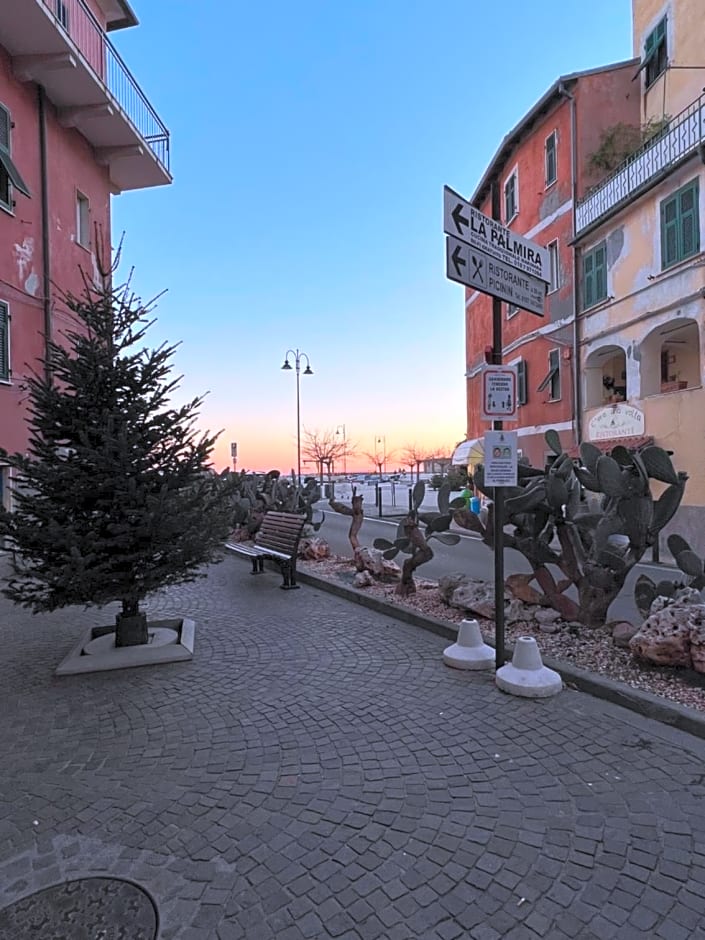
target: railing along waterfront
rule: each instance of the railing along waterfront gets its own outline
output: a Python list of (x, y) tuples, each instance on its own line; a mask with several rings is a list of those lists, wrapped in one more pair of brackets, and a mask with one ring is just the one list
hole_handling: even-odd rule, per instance
[(629, 158), (609, 177), (576, 205), (576, 234), (598, 221), (602, 216), (630, 198), (636, 192), (660, 176), (672, 166), (691, 154), (705, 140), (705, 96), (701, 96), (683, 111), (668, 122), (667, 126)]
[(169, 166), (169, 132), (149, 102), (132, 74), (86, 4), (83, 0), (43, 0), (44, 4), (51, 12), (59, 28), (67, 34), (93, 72), (118, 103), (138, 132), (168, 172)]

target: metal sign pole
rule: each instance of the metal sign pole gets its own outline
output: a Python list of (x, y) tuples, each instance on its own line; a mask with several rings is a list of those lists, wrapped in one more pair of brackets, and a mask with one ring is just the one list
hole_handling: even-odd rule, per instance
[[(494, 487), (494, 518), (493, 522), (495, 617), (495, 661), (497, 670), (504, 664), (505, 634), (504, 590), (504, 496), (503, 487)], [(502, 302), (498, 297), (492, 296), (492, 356), (493, 364), (502, 365)], [(492, 184), (491, 199), (493, 220), (500, 220), (501, 214), (500, 192), (498, 182), (495, 178)], [(503, 430), (503, 422), (500, 420), (493, 420), (493, 430)]]

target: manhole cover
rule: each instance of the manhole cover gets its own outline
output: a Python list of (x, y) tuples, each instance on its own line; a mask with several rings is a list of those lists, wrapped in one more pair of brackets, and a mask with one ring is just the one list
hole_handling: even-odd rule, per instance
[(35, 893), (0, 910), (0, 937), (15, 940), (119, 940), (155, 940), (158, 923), (157, 912), (149, 895), (133, 883), (110, 878), (88, 878), (62, 883)]

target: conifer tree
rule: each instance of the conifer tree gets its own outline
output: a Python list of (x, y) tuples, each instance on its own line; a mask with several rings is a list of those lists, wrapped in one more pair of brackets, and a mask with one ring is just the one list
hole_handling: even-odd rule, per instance
[(144, 342), (154, 301), (145, 305), (133, 294), (130, 282), (113, 286), (114, 266), (103, 266), (96, 284), (84, 274), (82, 295), (60, 294), (60, 298), (79, 325), (65, 335), (66, 344), (50, 343), (43, 374), (34, 373), (28, 380), (30, 442), (27, 454), (2, 455), (14, 469), (14, 510), (0, 514), (0, 534), (9, 538), (18, 555), (13, 574), (2, 590), (6, 596), (38, 613), (76, 604), (88, 606), (120, 601), (123, 607), (116, 618), (116, 646), (148, 643), (147, 620), (138, 605), (153, 590), (201, 576), (203, 564), (213, 561), (229, 527), (229, 497), (226, 483), (210, 469), (210, 458), (217, 435), (199, 432), (195, 426), (202, 396), (176, 408), (170, 402), (181, 381), (170, 377), (175, 344), (148, 349)]

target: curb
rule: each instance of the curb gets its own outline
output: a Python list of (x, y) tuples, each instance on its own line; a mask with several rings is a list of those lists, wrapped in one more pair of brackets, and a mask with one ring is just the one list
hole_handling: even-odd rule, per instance
[[(617, 705), (705, 740), (705, 715), (687, 707), (668, 702), (659, 696), (632, 688), (628, 685), (576, 667), (568, 663), (543, 658), (544, 665), (558, 672), (567, 686)], [(411, 625), (419, 627), (441, 637), (455, 641), (457, 637), (457, 627), (437, 618), (423, 616), (411, 610), (389, 604), (360, 590), (335, 582), (330, 581), (298, 569), (296, 577), (299, 581)], [(508, 659), (512, 657), (513, 647), (507, 646), (504, 653)]]

